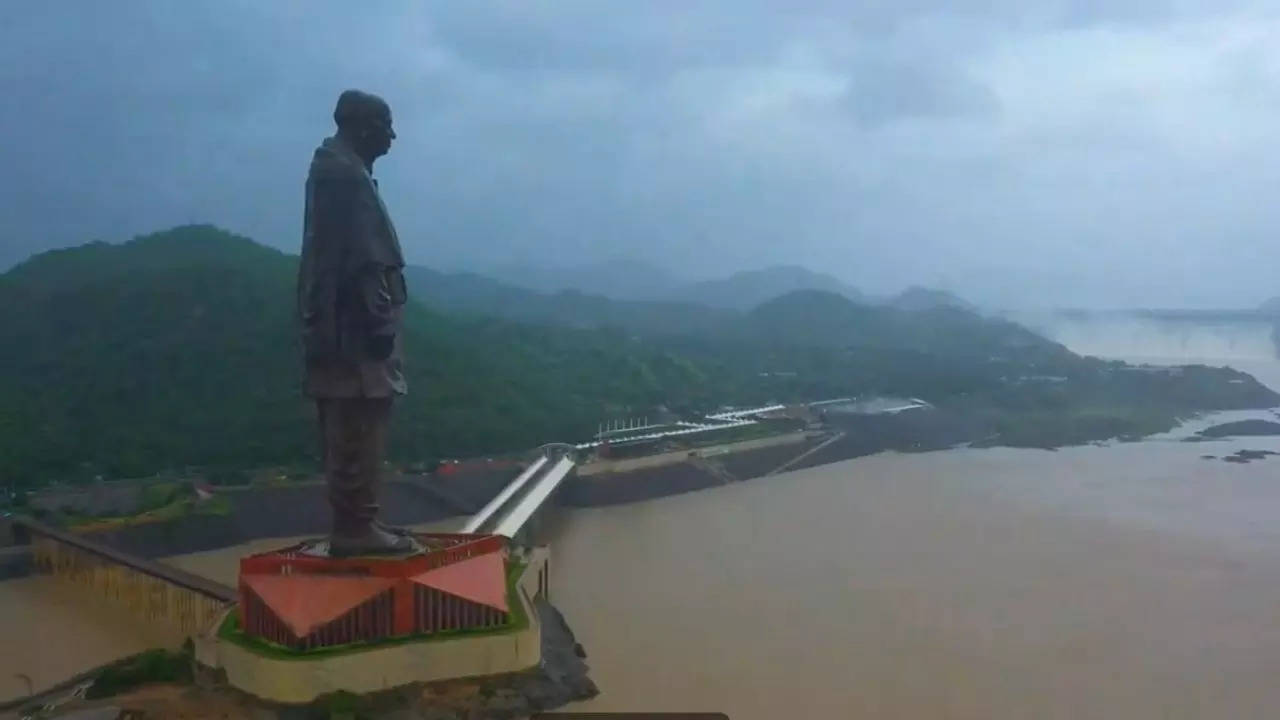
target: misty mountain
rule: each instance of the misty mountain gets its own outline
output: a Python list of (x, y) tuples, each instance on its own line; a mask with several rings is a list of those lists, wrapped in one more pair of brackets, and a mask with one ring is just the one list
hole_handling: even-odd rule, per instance
[(569, 290), (616, 300), (638, 300), (701, 305), (714, 308), (746, 310), (784, 294), (798, 290), (820, 290), (837, 293), (856, 301), (867, 301), (862, 292), (833, 276), (793, 265), (783, 265), (736, 273), (724, 278), (691, 282), (682, 280), (662, 269), (635, 260), (616, 260), (574, 268), (553, 269), (510, 265), (480, 272), (507, 285), (552, 294)]
[[(208, 226), (180, 227), (117, 245), (100, 243), (37, 255), (0, 276), (0, 458), (0, 483), (38, 484), (57, 477), (130, 476), (190, 465), (254, 465), (308, 461), (315, 449), (313, 408), (301, 395), (300, 353), (294, 306), (297, 258)], [(544, 442), (585, 437), (601, 418), (650, 407), (673, 396), (684, 402), (712, 402), (746, 375), (701, 368), (660, 348), (610, 332), (521, 325), (488, 318), (448, 316), (416, 303), (406, 307), (404, 337), (410, 397), (398, 404), (392, 432), (392, 457), (417, 459), (527, 448)]]
[(912, 286), (888, 300), (887, 304), (897, 309), (909, 311), (917, 311), (948, 307), (956, 308), (972, 312), (978, 312), (977, 306), (947, 291), (926, 288), (918, 286)]
[(544, 267), (531, 264), (505, 264), (483, 269), (479, 273), (509, 285), (549, 294), (569, 291), (621, 300), (675, 300), (678, 289), (688, 283), (672, 274), (654, 265), (632, 259), (616, 258), (611, 260), (578, 266)]
[(1259, 305), (1258, 310), (1265, 314), (1280, 317), (1280, 297), (1274, 297), (1265, 301)]
[[(1046, 413), (1083, 405), (1094, 409), (1121, 402), (1166, 419), (1182, 409), (1227, 407), (1252, 400), (1257, 388), (1215, 375), (1180, 380), (1113, 373), (1105, 362), (1083, 359), (1013, 323), (989, 320), (953, 307), (914, 311), (859, 304), (838, 293), (804, 290), (788, 293), (744, 312), (655, 303), (627, 303), (573, 293), (545, 295), (474, 277), (417, 271), (404, 320), (405, 369), (411, 394), (397, 405), (389, 456), (400, 461), (485, 454), (586, 437), (602, 418), (651, 413), (660, 405), (689, 418), (723, 404), (749, 405), (871, 393), (922, 397), (936, 403), (996, 403), (1007, 409), (1049, 403)], [(209, 226), (186, 226), (112, 245), (99, 243), (34, 256), (0, 278), (0, 485), (33, 486), (59, 478), (126, 477), (191, 466), (232, 467), (315, 463), (314, 409), (303, 396), (294, 297), (297, 258)], [(1071, 388), (1055, 385), (1036, 396), (1009, 384), (1009, 378), (1050, 374), (1071, 379)], [(592, 313), (633, 325), (583, 329), (546, 322), (545, 318), (584, 320)], [(541, 307), (538, 325), (485, 316), (477, 309), (487, 304), (511, 316), (522, 308)], [(466, 314), (429, 305), (447, 291)], [(650, 322), (658, 331), (636, 332)]]
[(854, 302), (839, 294), (820, 291), (807, 290), (793, 292), (760, 305), (746, 316), (752, 334), (777, 342), (810, 345), (831, 345), (844, 347), (904, 349), (948, 357), (973, 356), (1016, 358), (1020, 361), (1070, 363), (1078, 358), (1066, 348), (1010, 321), (984, 318), (967, 310), (947, 305), (918, 310), (903, 310), (895, 307), (866, 305)]
[[(134, 476), (187, 465), (253, 465), (306, 462), (315, 455), (313, 410), (300, 392), (301, 376), (294, 303), (297, 258), (209, 226), (186, 226), (116, 244), (98, 243), (36, 255), (0, 276), (0, 457), (0, 483), (39, 484), (52, 477)], [(410, 396), (397, 406), (391, 446), (392, 457), (413, 459), (481, 454), (585, 437), (600, 419), (665, 405), (681, 413), (733, 403), (846, 394), (862, 390), (950, 392), (953, 384), (931, 386), (919, 353), (938, 346), (925, 334), (898, 333), (913, 346), (849, 357), (797, 332), (796, 326), (829, 321), (832, 337), (889, 349), (898, 341), (884, 332), (893, 322), (862, 322), (867, 311), (838, 295), (822, 299), (824, 309), (788, 299), (754, 314), (664, 303), (630, 303), (576, 293), (540, 294), (476, 276), (414, 269), (409, 294), (421, 300), (406, 307), (404, 337)], [(987, 380), (959, 362), (963, 388)], [(782, 368), (800, 370), (795, 378), (761, 379), (761, 373)], [(530, 325), (487, 316), (488, 312), (538, 321)]]
[(461, 314), (492, 316), (520, 322), (576, 328), (618, 328), (650, 334), (703, 332), (734, 319), (734, 312), (687, 303), (619, 300), (575, 290), (541, 292), (472, 273), (445, 273), (419, 266), (409, 266), (404, 270), (411, 297), (438, 309)]
[[(809, 289), (786, 291), (744, 311), (690, 303), (625, 301), (573, 291), (541, 293), (470, 273), (444, 273), (413, 265), (405, 270), (411, 296), (437, 310), (473, 315), (492, 316), (519, 322), (585, 329), (615, 328), (652, 337), (690, 335), (754, 342), (777, 342), (829, 346), (857, 345), (951, 353), (993, 352), (1009, 343), (1026, 347), (1037, 345), (1062, 349), (1011, 322), (984, 319), (970, 311), (968, 303), (947, 293), (913, 288), (886, 305), (859, 304), (841, 292)], [(728, 280), (707, 286), (713, 293), (748, 284), (755, 274), (741, 273)], [(814, 277), (804, 270), (790, 277), (799, 279)]]
[(866, 301), (865, 296), (859, 290), (828, 274), (814, 272), (799, 266), (776, 266), (758, 270), (738, 272), (727, 278), (693, 283), (673, 291), (672, 298), (717, 307), (747, 310), (785, 294), (797, 291), (823, 291), (840, 295), (853, 301)]

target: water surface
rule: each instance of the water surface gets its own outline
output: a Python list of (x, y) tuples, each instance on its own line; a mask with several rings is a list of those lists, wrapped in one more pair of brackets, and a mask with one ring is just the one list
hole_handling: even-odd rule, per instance
[[(788, 717), (911, 718), (1271, 718), (1280, 700), (1274, 669), (1280, 666), (1280, 457), (1240, 465), (1200, 458), (1246, 448), (1280, 450), (1280, 438), (1258, 438), (1186, 444), (1180, 438), (1209, 423), (1268, 414), (1235, 413), (1204, 419), (1150, 442), (1047, 451), (998, 449), (877, 456), (631, 505), (561, 512), (553, 528), (552, 594), (586, 647), (601, 697), (581, 705), (584, 710), (720, 710), (737, 720)], [(45, 578), (0, 583), (0, 631), (15, 651), (0, 653), (0, 696), (21, 690), (12, 673), (31, 672), (45, 682), (154, 642), (141, 627), (120, 621), (71, 596), (55, 594)], [(272, 540), (174, 559), (173, 563), (231, 583), (239, 556), (283, 543)], [(1280, 363), (1231, 361), (1280, 388)]]

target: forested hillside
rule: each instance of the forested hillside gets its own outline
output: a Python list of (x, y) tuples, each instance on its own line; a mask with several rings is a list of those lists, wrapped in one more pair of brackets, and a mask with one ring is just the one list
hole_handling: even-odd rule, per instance
[[(861, 393), (893, 393), (981, 409), (1033, 411), (1067, 417), (1073, 409), (1119, 414), (1118, 428), (1134, 407), (1162, 422), (1187, 409), (1254, 406), (1275, 398), (1246, 376), (1218, 370), (1172, 377), (1116, 372), (1116, 365), (1082, 358), (1012, 323), (985, 319), (963, 310), (941, 306), (915, 312), (862, 305), (834, 293), (799, 290), (747, 312), (612, 301), (569, 293), (540, 308), (586, 322), (557, 322), (532, 312), (529, 325), (490, 317), (474, 308), (449, 315), (418, 301), (407, 306), (405, 340), (410, 395), (396, 405), (390, 455), (415, 461), (525, 449), (546, 442), (585, 439), (604, 419), (654, 413), (660, 406), (682, 415), (704, 412), (720, 405), (794, 401)], [(0, 278), (0, 485), (35, 486), (53, 479), (134, 476), (190, 466), (240, 467), (313, 461), (314, 411), (300, 393), (300, 360), (294, 316), (295, 257), (208, 226), (186, 226), (115, 245), (99, 243), (37, 255)], [(503, 302), (528, 300), (524, 290), (465, 288), (500, 313)], [(410, 279), (410, 296), (430, 299), (432, 291), (421, 275)], [(1049, 386), (1023, 383), (1023, 378), (1057, 377)]]
[[(308, 458), (314, 445), (312, 408), (300, 396), (300, 370), (293, 311), (295, 258), (207, 226), (183, 227), (118, 245), (96, 244), (38, 255), (0, 278), (0, 478), (32, 483), (69, 474), (129, 476), (177, 466), (227, 463), (243, 465)], [(411, 396), (397, 405), (392, 448), (397, 457), (430, 458), (440, 454), (465, 455), (525, 447), (551, 440), (581, 437), (603, 417), (654, 405), (670, 391), (689, 398), (713, 395), (717, 379), (660, 350), (615, 333), (525, 326), (481, 318), (453, 319), (414, 304), (407, 313), (405, 334)]]

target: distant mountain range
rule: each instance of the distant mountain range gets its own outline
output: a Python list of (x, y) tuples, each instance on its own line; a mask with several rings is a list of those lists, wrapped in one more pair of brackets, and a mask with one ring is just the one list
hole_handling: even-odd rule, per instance
[(589, 295), (599, 295), (618, 300), (644, 300), (671, 299), (687, 281), (663, 269), (648, 263), (626, 258), (616, 258), (610, 260), (582, 265), (554, 267), (529, 264), (504, 263), (485, 268), (475, 268), (473, 272), (511, 286), (552, 294), (564, 291), (573, 291)]
[(911, 312), (950, 307), (978, 313), (976, 306), (948, 292), (914, 286), (890, 298), (872, 298), (835, 277), (796, 266), (779, 266), (736, 273), (726, 278), (682, 283), (659, 269), (641, 263), (620, 261), (571, 270), (520, 269), (512, 266), (496, 270), (497, 277), (471, 272), (443, 272), (415, 265), (405, 271), (414, 296), (432, 306), (458, 312), (497, 316), (519, 321), (579, 327), (613, 326), (648, 332), (698, 332), (730, 318), (734, 312), (745, 312), (792, 292), (817, 291), (838, 295), (856, 304), (884, 306)]
[(632, 331), (659, 334), (698, 332), (706, 330), (733, 317), (734, 311), (690, 303), (655, 301), (621, 300), (576, 290), (540, 291), (518, 286), (472, 273), (445, 273), (419, 266), (409, 266), (405, 273), (411, 296), (437, 310), (468, 315), (500, 317), (512, 321), (577, 328), (620, 328)]
[(652, 265), (632, 260), (615, 260), (586, 266), (555, 269), (505, 265), (481, 273), (508, 285), (549, 293), (573, 291), (619, 300), (691, 303), (716, 308), (746, 310), (784, 294), (798, 290), (821, 290), (839, 294), (857, 302), (872, 302), (861, 291), (831, 275), (812, 271), (797, 265), (782, 265), (738, 272), (724, 278), (689, 282)]
[(888, 300), (888, 304), (901, 310), (912, 311), (921, 311), (949, 307), (976, 313), (980, 310), (971, 303), (949, 292), (945, 291), (914, 286)]
[(724, 279), (698, 282), (677, 289), (672, 297), (709, 306), (746, 310), (783, 295), (797, 291), (822, 291), (840, 295), (852, 301), (864, 303), (869, 301), (861, 291), (828, 274), (814, 272), (799, 266), (775, 266), (759, 270), (738, 272)]

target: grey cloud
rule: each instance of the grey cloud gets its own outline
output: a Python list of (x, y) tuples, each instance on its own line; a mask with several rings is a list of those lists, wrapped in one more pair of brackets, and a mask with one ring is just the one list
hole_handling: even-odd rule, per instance
[(958, 72), (943, 67), (883, 65), (868, 63), (854, 71), (846, 101), (849, 109), (860, 123), (873, 128), (901, 119), (958, 116), (996, 113), (999, 109), (999, 100), (990, 89)]
[(212, 221), (286, 249), (296, 249), (302, 176), (312, 147), (332, 129), (329, 114), (338, 90), (354, 86), (381, 93), (393, 104), (400, 140), (377, 169), (411, 260), (454, 268), (554, 257), (570, 262), (629, 256), (698, 277), (781, 262), (809, 264), (877, 292), (937, 282), (983, 302), (1048, 304), (1240, 304), (1267, 296), (1280, 254), (1272, 238), (1280, 213), (1270, 200), (1280, 153), (1268, 130), (1280, 117), (1277, 43), (1280, 18), (1244, 4), (1147, 0), (1024, 0), (983, 3), (709, 0), (703, 3), (370, 2), (357, 13), (343, 2), (136, 2), (112, 4), (70, 0), (6, 12), (0, 35), (0, 83), (9, 102), (0, 110), (10, 141), (0, 147), (6, 174), (0, 202), (0, 268), (40, 249), (141, 233), (181, 222)]

